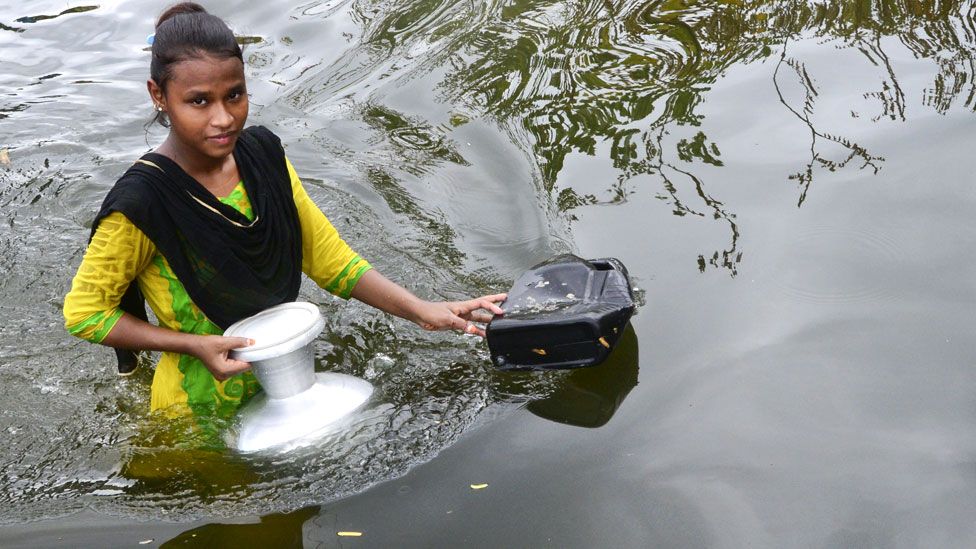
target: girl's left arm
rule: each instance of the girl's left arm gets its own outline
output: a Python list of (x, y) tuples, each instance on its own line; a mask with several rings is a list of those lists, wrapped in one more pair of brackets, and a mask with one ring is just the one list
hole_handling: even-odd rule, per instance
[(420, 299), (404, 288), (382, 276), (344, 242), (332, 224), (309, 197), (290, 163), (286, 161), (302, 231), (303, 271), (321, 287), (334, 294), (344, 298), (352, 297), (386, 312), (410, 320), (428, 330), (454, 329), (473, 334), (484, 336), (484, 329), (471, 323), (487, 323), (493, 314), (501, 314), (502, 310), (497, 304), (505, 299), (506, 294), (496, 294), (458, 302), (431, 302)]
[(491, 320), (494, 314), (502, 314), (502, 309), (497, 305), (506, 298), (506, 294), (497, 294), (456, 302), (433, 302), (420, 299), (404, 288), (386, 278), (374, 269), (361, 276), (352, 291), (351, 296), (367, 304), (389, 313), (411, 321), (428, 330), (454, 329), (485, 337), (485, 329), (475, 323), (484, 324)]

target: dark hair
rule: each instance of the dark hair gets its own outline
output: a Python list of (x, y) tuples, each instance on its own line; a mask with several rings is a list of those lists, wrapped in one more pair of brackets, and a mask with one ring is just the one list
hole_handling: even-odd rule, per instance
[[(223, 20), (209, 13), (199, 4), (192, 2), (181, 2), (166, 9), (159, 17), (156, 23), (151, 52), (150, 76), (164, 92), (171, 75), (171, 65), (192, 58), (199, 58), (207, 55), (219, 58), (237, 58), (243, 62), (242, 51), (233, 33)], [(158, 111), (153, 121), (166, 126), (166, 119)]]

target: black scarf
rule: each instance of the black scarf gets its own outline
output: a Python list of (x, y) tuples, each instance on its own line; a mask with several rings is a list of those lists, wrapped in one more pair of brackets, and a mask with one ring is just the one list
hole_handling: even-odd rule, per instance
[[(241, 132), (233, 153), (255, 216), (253, 223), (235, 209), (223, 203), (170, 159), (155, 153), (146, 154), (119, 179), (106, 197), (93, 223), (93, 236), (100, 220), (114, 211), (120, 211), (149, 238), (165, 258), (193, 301), (211, 321), (224, 329), (237, 321), (272, 306), (295, 300), (300, 286), (302, 253), (301, 230), (280, 140), (265, 127), (255, 126)], [(136, 284), (131, 284), (120, 304), (122, 310), (142, 319), (146, 318), (144, 299)], [(134, 367), (135, 354), (117, 349), (120, 371), (126, 363)]]

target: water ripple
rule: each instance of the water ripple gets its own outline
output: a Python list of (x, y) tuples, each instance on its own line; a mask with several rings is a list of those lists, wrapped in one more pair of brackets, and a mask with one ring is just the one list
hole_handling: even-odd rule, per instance
[[(900, 295), (891, 282), (898, 279), (897, 272), (902, 266), (905, 255), (895, 240), (875, 230), (833, 227), (816, 227), (801, 232), (794, 237), (786, 248), (777, 252), (773, 285), (786, 296), (797, 301), (822, 304), (848, 304), (891, 300)], [(824, 269), (829, 264), (835, 268)]]

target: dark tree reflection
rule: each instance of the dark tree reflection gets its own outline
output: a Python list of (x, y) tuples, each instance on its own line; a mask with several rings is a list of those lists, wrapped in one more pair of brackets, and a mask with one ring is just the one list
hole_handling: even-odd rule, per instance
[[(873, 156), (863, 147), (842, 136), (825, 133), (817, 129), (811, 119), (818, 93), (803, 63), (786, 56), (786, 45), (774, 72), (773, 80), (780, 102), (810, 129), (810, 160), (803, 170), (788, 176), (790, 180), (799, 182), (800, 194), (797, 205), (801, 207), (805, 200), (814, 176), (814, 167), (819, 166), (832, 172), (843, 168), (856, 159), (861, 162), (860, 169), (871, 167), (874, 173), (878, 173), (879, 165), (884, 159), (879, 156)], [(802, 108), (798, 110), (784, 98), (778, 78), (784, 64), (794, 71), (797, 81), (804, 90), (805, 97)], [(830, 159), (818, 150), (819, 141), (827, 141), (835, 143), (848, 151), (847, 157), (837, 160)], [(904, 120), (903, 107), (900, 111)]]
[[(424, 38), (430, 48), (422, 69), (448, 68), (439, 90), (444, 100), (516, 128), (530, 138), (541, 188), (556, 197), (556, 205), (565, 212), (586, 204), (623, 202), (649, 180), (658, 182), (662, 192), (651, 191), (671, 203), (675, 214), (707, 217), (729, 225), (729, 247), (700, 256), (699, 267), (710, 265), (736, 273), (739, 233), (734, 216), (711, 191), (701, 163), (721, 168), (720, 146), (700, 131), (676, 142), (661, 140), (679, 127), (701, 127), (700, 105), (713, 84), (735, 65), (774, 61), (773, 83), (783, 105), (810, 130), (810, 161), (788, 178), (799, 186), (797, 202), (801, 207), (822, 171), (861, 170), (878, 173), (884, 158), (857, 143), (857, 136), (843, 135), (814, 121), (818, 88), (804, 61), (787, 53), (787, 45), (808, 38), (858, 52), (874, 67), (881, 86), (860, 92), (863, 98), (879, 106), (865, 120), (903, 122), (910, 102), (916, 101), (943, 114), (954, 105), (976, 110), (975, 32), (973, 3), (956, 0), (794, 0), (733, 2), (726, 0), (512, 0), (505, 2), (474, 3), (467, 0), (416, 0), (407, 2), (361, 3), (361, 13), (378, 14), (367, 23), (369, 39), (381, 57)], [(580, 193), (569, 187), (559, 188), (559, 177), (570, 154), (596, 155), (605, 153), (619, 175), (601, 196)], [(887, 50), (903, 46), (917, 59), (931, 60), (938, 72), (921, 98), (907, 97)], [(779, 90), (787, 79), (800, 83), (806, 96), (797, 104)]]

